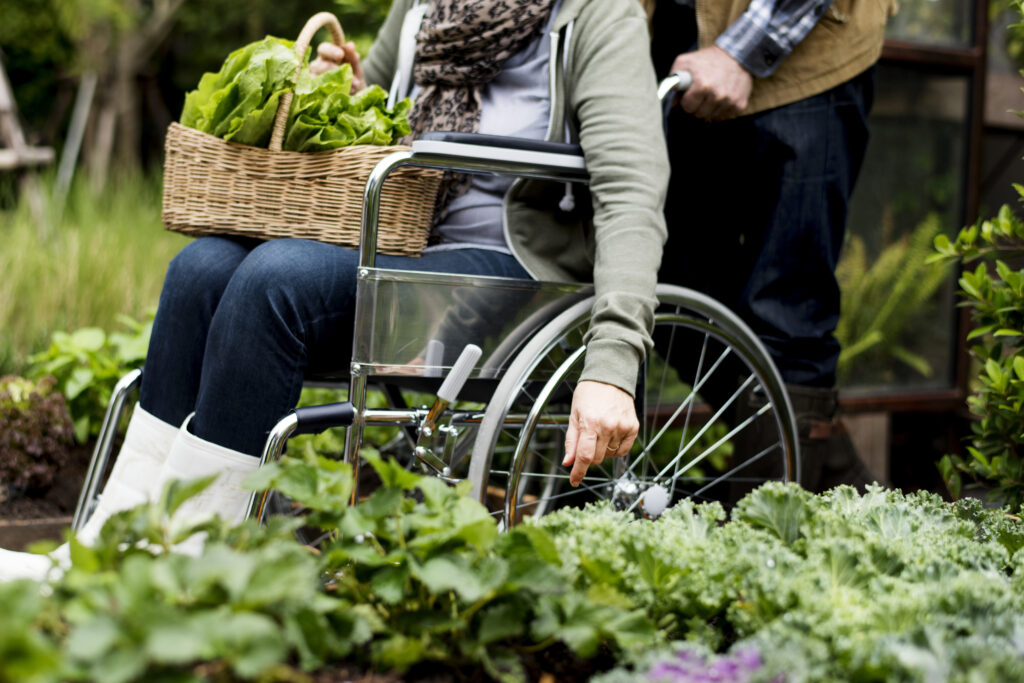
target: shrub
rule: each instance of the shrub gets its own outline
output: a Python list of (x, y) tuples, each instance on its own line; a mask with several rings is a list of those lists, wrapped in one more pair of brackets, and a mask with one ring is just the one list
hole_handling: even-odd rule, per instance
[[(959, 260), (965, 264), (981, 260), (973, 271), (965, 270), (959, 282), (965, 305), (970, 307), (975, 327), (967, 337), (974, 342), (969, 351), (977, 363), (978, 371), (967, 405), (977, 418), (971, 425), (972, 431), (966, 457), (947, 455), (940, 462), (940, 470), (954, 498), (960, 495), (963, 475), (994, 487), (998, 496), (1013, 508), (1018, 508), (1024, 501), (1024, 346), (1024, 270), (1014, 270), (1006, 262), (1024, 253), (1024, 223), (1005, 205), (993, 219), (982, 221), (962, 230), (954, 243), (942, 236), (936, 237), (937, 260)], [(1024, 187), (1017, 186), (1018, 191), (1024, 197)]]
[[(978, 418), (972, 425), (971, 445), (967, 449), (967, 458), (949, 454), (940, 461), (939, 468), (950, 492), (957, 498), (961, 492), (962, 474), (995, 488), (995, 497), (1016, 509), (1024, 502), (1024, 353), (1024, 270), (1014, 270), (1009, 264), (1019, 264), (1024, 252), (1024, 224), (1008, 205), (1003, 205), (995, 217), (962, 229), (954, 242), (941, 235), (935, 238), (936, 255), (930, 260), (939, 262), (958, 261), (964, 264), (980, 261), (973, 271), (965, 270), (959, 282), (964, 301), (962, 305), (970, 307), (975, 328), (966, 339), (975, 341), (970, 352), (979, 369), (972, 385), (972, 394), (968, 399), (969, 408)], [(1009, 35), (1019, 38), (1024, 34), (1024, 23), (1010, 26)], [(1013, 0), (1014, 13), (1024, 17), (1024, 0)], [(1020, 199), (1024, 199), (1024, 185), (1014, 184)]]
[(2, 488), (32, 492), (48, 488), (59, 470), (69, 463), (69, 449), (73, 444), (72, 424), (63, 395), (55, 391), (56, 379), (48, 375), (35, 382), (13, 376), (0, 377), (0, 483)]

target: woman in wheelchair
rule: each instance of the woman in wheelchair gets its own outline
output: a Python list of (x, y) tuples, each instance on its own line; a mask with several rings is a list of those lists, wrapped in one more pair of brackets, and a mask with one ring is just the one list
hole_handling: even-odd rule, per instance
[[(352, 46), (321, 45), (311, 68), (316, 72), (349, 62), (361, 83), (405, 82), (414, 101), (413, 136), (431, 130), (475, 132), (579, 143), (591, 178), (588, 190), (544, 182), (481, 176), (458, 180), (441, 190), (433, 243), (420, 258), (378, 255), (378, 267), (563, 281), (593, 281), (596, 293), (582, 379), (574, 395), (563, 464), (576, 486), (589, 466), (628, 453), (638, 429), (632, 395), (639, 367), (651, 343), (655, 283), (665, 236), (662, 209), (668, 169), (645, 15), (636, 0), (396, 0), (374, 45), (363, 63)], [(123, 445), (95, 512), (78, 536), (90, 544), (109, 515), (157, 496), (168, 479), (220, 474), (214, 484), (180, 511), (181, 515), (219, 514), (222, 518), (241, 519), (249, 497), (239, 484), (256, 466), (269, 429), (296, 404), (307, 372), (348, 367), (358, 252), (338, 246), (295, 238), (261, 242), (225, 237), (202, 237), (187, 245), (170, 265), (162, 291), (137, 405)], [(52, 565), (49, 557), (2, 551), (0, 575), (42, 577)], [(414, 62), (400, 57), (403, 33), (415, 36)], [(58, 564), (68, 558), (64, 547), (56, 552)]]

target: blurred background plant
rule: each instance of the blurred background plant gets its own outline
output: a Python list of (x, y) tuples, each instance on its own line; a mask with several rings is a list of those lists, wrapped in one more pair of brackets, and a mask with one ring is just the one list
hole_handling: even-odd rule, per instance
[[(0, 320), (4, 321), (0, 342), (0, 374), (26, 373), (30, 355), (46, 347), (53, 332), (91, 326), (112, 330), (122, 314), (139, 319), (157, 304), (161, 284), (169, 260), (189, 240), (184, 236), (163, 230), (160, 221), (160, 184), (154, 177), (128, 173), (117, 180), (117, 190), (95, 194), (83, 183), (75, 183), (59, 223), (43, 237), (25, 203), (0, 214), (0, 231), (4, 245), (0, 252)], [(56, 211), (51, 204), (46, 212)]]
[(366, 51), (390, 4), (390, 0), (297, 0), (285, 4), (273, 0), (185, 2), (181, 0), (75, 0), (0, 0), (0, 47), (25, 127), (34, 143), (51, 145), (60, 150), (82, 74), (96, 74), (97, 85), (81, 154), (94, 187), (102, 187), (118, 169), (134, 169), (160, 163), (165, 127), (180, 116), (184, 92), (194, 88), (203, 72), (216, 70), (230, 51), (269, 34), (294, 39), (307, 19), (318, 11), (329, 10), (337, 12), (348, 37)]
[(57, 381), (51, 376), (44, 376), (35, 381), (9, 375), (0, 378), (0, 443), (0, 501), (12, 494), (32, 493), (48, 488), (59, 471), (70, 462), (70, 449), (73, 444), (72, 424), (64, 398), (56, 388)]
[(932, 241), (944, 228), (938, 214), (931, 214), (912, 231), (888, 244), (874, 260), (869, 259), (864, 241), (856, 235), (849, 237), (836, 272), (841, 291), (841, 316), (835, 334), (842, 347), (838, 367), (840, 382), (846, 382), (853, 373), (876, 375), (895, 365), (903, 365), (924, 378), (933, 373), (932, 363), (920, 353), (922, 324), (939, 304), (933, 295), (948, 280), (949, 270), (925, 263), (933, 252)]

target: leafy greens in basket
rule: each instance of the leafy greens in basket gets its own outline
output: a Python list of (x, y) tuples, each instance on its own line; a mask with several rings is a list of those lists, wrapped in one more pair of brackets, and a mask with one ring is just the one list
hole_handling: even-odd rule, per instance
[(400, 101), (391, 110), (386, 107), (387, 93), (376, 84), (350, 96), (352, 73), (348, 65), (313, 78), (304, 68), (295, 76), (300, 60), (293, 52), (293, 42), (273, 37), (268, 37), (230, 53), (218, 73), (204, 73), (197, 88), (186, 95), (181, 124), (232, 142), (263, 147), (268, 145), (281, 96), (290, 89), (295, 92), (285, 133), (283, 148), (290, 151), (312, 152), (359, 144), (389, 145), (409, 132), (408, 115), (411, 105), (408, 99)]

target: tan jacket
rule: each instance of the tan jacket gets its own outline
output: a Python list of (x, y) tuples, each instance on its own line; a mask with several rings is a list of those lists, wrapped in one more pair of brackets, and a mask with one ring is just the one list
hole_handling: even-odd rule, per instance
[[(835, 0), (818, 24), (783, 62), (770, 77), (756, 80), (745, 115), (794, 102), (825, 91), (858, 75), (876, 62), (881, 52), (886, 21), (897, 10), (897, 0)], [(710, 47), (721, 33), (747, 10), (750, 0), (696, 0), (696, 10), (700, 47)]]

